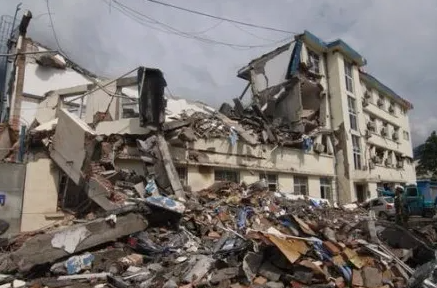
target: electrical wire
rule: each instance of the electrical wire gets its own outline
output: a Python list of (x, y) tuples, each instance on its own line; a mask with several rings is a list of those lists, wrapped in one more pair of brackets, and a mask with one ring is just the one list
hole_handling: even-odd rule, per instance
[(65, 54), (62, 49), (59, 42), (54, 25), (54, 24), (50, 7), (49, 0), (46, 0), (47, 11), (49, 16), (50, 21), (53, 34), (55, 41), (59, 51)]
[(146, 1), (151, 2), (157, 4), (169, 7), (183, 11), (207, 17), (221, 20), (250, 27), (262, 29), (269, 30), (277, 32), (281, 32), (289, 34), (297, 34), (299, 33), (294, 32), (266, 26), (250, 23), (240, 21), (228, 18), (221, 17), (206, 13), (199, 11), (194, 10), (171, 4), (155, 0), (143, 0)]
[[(186, 38), (200, 41), (204, 43), (211, 44), (221, 45), (230, 47), (235, 49), (244, 50), (244, 48), (248, 49), (264, 47), (268, 47), (274, 45), (290, 40), (289, 37), (279, 40), (269, 44), (253, 45), (245, 45), (226, 42), (198, 36), (175, 28), (169, 25), (144, 14), (135, 10), (134, 9), (115, 0), (110, 1), (118, 6), (111, 6), (132, 20), (142, 25), (161, 32), (175, 35)], [(156, 24), (162, 26), (165, 30), (149, 25), (150, 24)], [(102, 0), (107, 4), (106, 0)]]

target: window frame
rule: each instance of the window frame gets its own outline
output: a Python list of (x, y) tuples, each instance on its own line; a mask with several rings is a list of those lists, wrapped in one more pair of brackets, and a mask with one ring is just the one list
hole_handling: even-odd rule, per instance
[(315, 52), (312, 50), (307, 48), (308, 61), (309, 67), (310, 65), (309, 70), (310, 71), (316, 74), (320, 74), (320, 64), (321, 60), (320, 55)]
[(183, 186), (188, 186), (188, 171), (187, 167), (180, 166), (176, 166), (178, 167), (175, 167), (179, 178), (182, 185)]
[(278, 190), (278, 174), (268, 173), (264, 173), (266, 174), (260, 174), (259, 176), (260, 180), (265, 179), (268, 187), (268, 190), (271, 192), (277, 192)]
[(411, 140), (410, 139), (410, 137), (409, 132), (404, 130), (403, 133), (403, 139), (407, 141)]
[(214, 169), (214, 182), (221, 182), (228, 181), (236, 183), (240, 183), (240, 175), (239, 171), (235, 170), (227, 169)]
[[(320, 197), (323, 199), (331, 200), (333, 199), (332, 190), (332, 182), (331, 178), (326, 177), (322, 177), (321, 179), (320, 177)], [(328, 196), (325, 195), (328, 194)]]
[[(300, 195), (307, 196), (309, 195), (308, 182), (308, 177), (306, 176), (293, 176), (293, 193), (296, 195)], [(304, 187), (304, 191), (302, 194), (302, 187)], [(298, 190), (299, 192), (299, 193), (297, 192)]]
[(361, 157), (362, 153), (361, 148), (360, 137), (355, 135), (351, 135), (352, 139), (352, 149), (354, 162), (354, 166), (355, 170), (361, 170), (363, 166), (362, 165)]
[(358, 131), (358, 121), (356, 105), (356, 99), (353, 97), (348, 95), (348, 108), (350, 124), (350, 129), (355, 130), (353, 131)]
[(346, 91), (352, 94), (354, 94), (353, 72), (353, 65), (351, 62), (344, 60), (344, 65), (345, 83)]

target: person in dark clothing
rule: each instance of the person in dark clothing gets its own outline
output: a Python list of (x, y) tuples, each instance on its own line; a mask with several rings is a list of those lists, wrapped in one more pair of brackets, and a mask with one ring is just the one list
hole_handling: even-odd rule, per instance
[(395, 206), (396, 218), (396, 224), (403, 226), (406, 224), (405, 210), (402, 201), (402, 195), (404, 191), (404, 189), (402, 186), (398, 185), (395, 188), (395, 197), (394, 202)]

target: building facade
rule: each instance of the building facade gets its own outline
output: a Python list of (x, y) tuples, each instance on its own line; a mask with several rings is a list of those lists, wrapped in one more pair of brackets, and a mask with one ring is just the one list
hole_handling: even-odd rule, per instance
[[(392, 186), (415, 181), (415, 176), (408, 113), (414, 106), (362, 69), (367, 60), (341, 40), (326, 43), (306, 30), (303, 34), (296, 36), (294, 41), (256, 59), (239, 71), (238, 76), (250, 82), (252, 94), (255, 100), (268, 88), (297, 74), (312, 75), (324, 89), (321, 95), (327, 95), (325, 100), (322, 96), (320, 109), (325, 111), (319, 115), (326, 117), (326, 126), (335, 131), (335, 184), (334, 190), (339, 202), (346, 203), (356, 201), (361, 202), (370, 197), (376, 196), (378, 186)], [(307, 101), (317, 101), (315, 98)], [(322, 177), (319, 182), (322, 186)]]

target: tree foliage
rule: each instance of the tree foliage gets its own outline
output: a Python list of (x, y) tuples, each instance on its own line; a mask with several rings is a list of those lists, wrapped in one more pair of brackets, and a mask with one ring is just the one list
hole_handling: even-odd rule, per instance
[(420, 146), (419, 157), (419, 163), (417, 167), (417, 174), (421, 176), (426, 176), (431, 178), (436, 181), (437, 177), (437, 136), (436, 131), (433, 131), (424, 144)]

